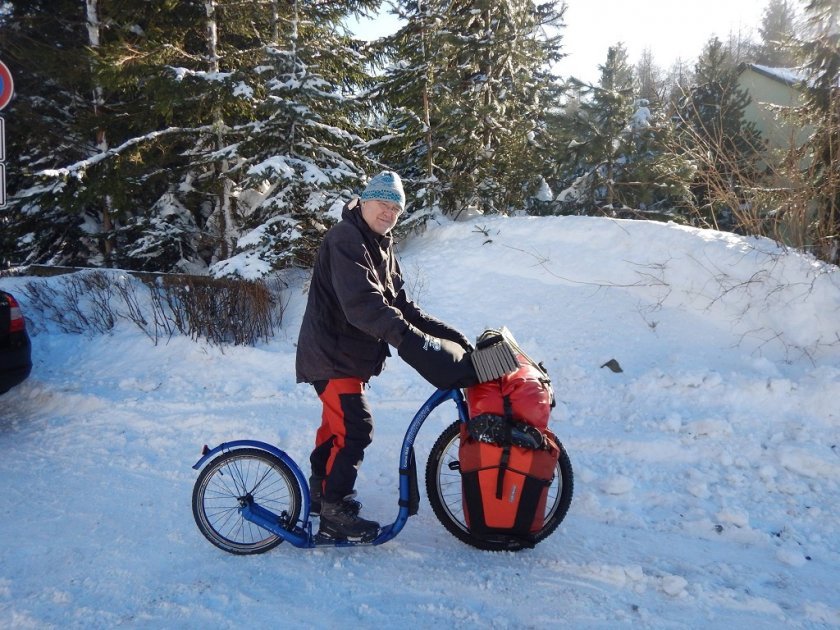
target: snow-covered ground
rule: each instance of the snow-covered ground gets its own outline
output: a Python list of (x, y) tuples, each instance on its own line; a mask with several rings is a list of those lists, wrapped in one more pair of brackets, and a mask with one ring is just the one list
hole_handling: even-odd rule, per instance
[[(840, 271), (760, 240), (663, 224), (587, 218), (496, 218), (441, 224), (407, 243), (400, 255), (414, 294), (424, 308), (474, 336), (487, 327), (509, 326), (527, 352), (544, 361), (554, 379), (559, 401), (551, 424), (566, 446), (575, 469), (575, 497), (559, 531), (533, 549), (517, 553), (480, 552), (455, 540), (436, 520), (425, 499), (398, 538), (380, 547), (302, 550), (284, 544), (264, 556), (230, 556), (206, 542), (193, 523), (189, 498), (202, 445), (248, 437), (275, 443), (305, 464), (321, 411), (311, 387), (294, 384), (294, 347), (305, 298), (302, 279), (290, 288), (284, 325), (274, 339), (255, 348), (215, 347), (178, 337), (156, 346), (131, 324), (123, 323), (110, 336), (65, 335), (46, 322), (32, 321), (35, 368), (29, 380), (0, 398), (0, 626), (7, 628), (84, 628), (385, 627), (684, 628), (840, 628)], [(376, 421), (376, 435), (360, 473), (359, 489), (367, 515), (387, 523), (396, 515), (397, 459), (404, 428), (431, 388), (395, 356), (369, 390)], [(416, 445), (420, 471), (436, 435), (456, 417), (446, 408), (425, 424)], [(3, 278), (0, 286), (15, 292), (27, 313), (23, 278)], [(614, 358), (624, 372), (600, 367)]]

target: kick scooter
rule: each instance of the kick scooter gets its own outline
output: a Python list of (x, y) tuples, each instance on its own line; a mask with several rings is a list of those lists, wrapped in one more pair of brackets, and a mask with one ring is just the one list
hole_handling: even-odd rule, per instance
[[(437, 439), (427, 460), (425, 481), (428, 499), (437, 518), (448, 531), (462, 542), (484, 550), (518, 550), (530, 545), (504, 536), (492, 537), (471, 535), (464, 515), (458, 457), (460, 438), (460, 424), (468, 420), (466, 402), (460, 389), (438, 389), (422, 405), (408, 426), (400, 451), (399, 464), (399, 510), (394, 522), (382, 526), (377, 537), (369, 542), (323, 539), (313, 532), (308, 482), (297, 463), (279, 447), (259, 441), (239, 440), (220, 444), (214, 448), (204, 447), (203, 456), (192, 468), (201, 471), (193, 489), (192, 508), (198, 528), (211, 543), (228, 552), (241, 555), (263, 553), (286, 541), (296, 547), (379, 545), (391, 540), (401, 532), (409, 517), (417, 513), (419, 500), (414, 443), (421, 427), (433, 410), (446, 401), (452, 401), (457, 409), (458, 420), (449, 425)], [(554, 477), (548, 490), (544, 526), (533, 536), (535, 544), (555, 531), (565, 516), (572, 498), (573, 476), (570, 460), (563, 446), (559, 444), (560, 455)]]

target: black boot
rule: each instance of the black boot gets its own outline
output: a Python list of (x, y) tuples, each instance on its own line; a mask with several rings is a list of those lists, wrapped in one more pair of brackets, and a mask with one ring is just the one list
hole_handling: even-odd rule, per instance
[(324, 478), (313, 474), (309, 478), (310, 506), (310, 515), (319, 515), (321, 510), (321, 504), (323, 493), (323, 486)]
[[(323, 496), (323, 484), (324, 478), (312, 474), (309, 479), (310, 505), (310, 516), (316, 516), (320, 515)], [(343, 499), (349, 509), (353, 511), (355, 515), (358, 515), (363, 505), (359, 501), (355, 500), (356, 492), (354, 491)]]
[(369, 542), (375, 539), (379, 533), (380, 527), (378, 523), (364, 519), (358, 516), (358, 507), (361, 507), (359, 503), (350, 499), (344, 499), (337, 502), (321, 501), (319, 536), (332, 539), (345, 539), (358, 542)]

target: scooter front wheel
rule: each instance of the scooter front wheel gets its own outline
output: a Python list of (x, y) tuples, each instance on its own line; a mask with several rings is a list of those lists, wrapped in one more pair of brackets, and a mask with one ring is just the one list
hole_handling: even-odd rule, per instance
[(194, 487), (192, 499), (193, 514), (199, 530), (214, 545), (233, 554), (243, 555), (263, 553), (275, 547), (282, 542), (282, 538), (244, 519), (239, 509), (251, 503), (255, 503), (277, 515), (282, 524), (292, 525), (297, 522), (301, 508), (301, 490), (290, 467), (274, 455), (259, 449), (245, 448), (223, 453), (211, 461), (201, 472)]
[[(473, 535), (469, 530), (464, 512), (461, 479), (459, 464), (460, 422), (456, 421), (445, 429), (435, 443), (429, 455), (426, 470), (427, 495), (436, 517), (449, 532), (463, 542), (480, 549), (494, 551), (516, 551), (530, 546), (511, 538), (502, 536), (494, 537)], [(548, 489), (543, 527), (533, 535), (534, 543), (543, 540), (556, 530), (568, 511), (573, 494), (573, 474), (570, 460), (564, 448), (560, 445), (560, 454), (552, 482)]]

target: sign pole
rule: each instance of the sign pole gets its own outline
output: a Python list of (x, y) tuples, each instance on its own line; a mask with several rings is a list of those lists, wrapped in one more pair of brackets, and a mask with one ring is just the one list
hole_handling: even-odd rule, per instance
[[(6, 65), (0, 60), (0, 112), (8, 105), (12, 98), (14, 91), (14, 84), (11, 73)], [(4, 119), (0, 116), (0, 208), (4, 207), (6, 203), (5, 168), (5, 126)]]

